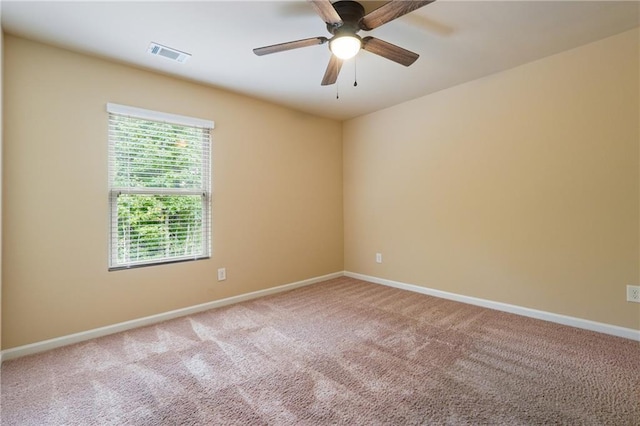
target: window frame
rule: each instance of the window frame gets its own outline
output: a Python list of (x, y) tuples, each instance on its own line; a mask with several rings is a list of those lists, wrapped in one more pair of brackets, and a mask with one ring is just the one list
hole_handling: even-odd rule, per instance
[[(212, 131), (214, 127), (213, 121), (112, 103), (107, 103), (106, 107), (109, 125), (108, 132), (108, 173), (109, 223), (109, 249), (108, 270), (113, 271), (211, 258), (211, 245), (212, 175)], [(114, 186), (114, 167), (115, 139), (111, 129), (112, 115), (122, 116), (147, 122), (155, 122), (204, 129), (206, 136), (206, 151), (202, 155), (202, 188), (194, 189), (177, 188), (119, 187)], [(118, 198), (122, 195), (140, 195), (181, 196), (194, 195), (202, 197), (202, 253), (191, 255), (166, 257), (137, 261), (118, 262)]]

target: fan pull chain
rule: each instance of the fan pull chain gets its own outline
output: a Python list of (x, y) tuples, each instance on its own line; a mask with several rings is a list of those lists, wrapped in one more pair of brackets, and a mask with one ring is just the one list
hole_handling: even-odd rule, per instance
[(339, 84), (336, 80), (336, 99), (339, 99)]
[(354, 57), (354, 82), (353, 86), (356, 87), (357, 87), (358, 83), (357, 82), (357, 59), (358, 58)]

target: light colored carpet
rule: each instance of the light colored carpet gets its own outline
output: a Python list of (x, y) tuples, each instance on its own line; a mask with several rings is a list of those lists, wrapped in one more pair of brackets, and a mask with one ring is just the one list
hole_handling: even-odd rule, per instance
[(6, 362), (2, 366), (1, 401), (2, 425), (183, 425), (342, 424), (346, 425), (457, 424), (529, 425), (534, 424), (640, 425), (640, 345), (636, 342), (345, 278), (340, 278), (291, 291)]

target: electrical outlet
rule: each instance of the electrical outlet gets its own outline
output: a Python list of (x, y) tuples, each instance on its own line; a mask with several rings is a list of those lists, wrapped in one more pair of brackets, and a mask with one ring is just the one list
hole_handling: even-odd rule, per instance
[(376, 263), (382, 263), (382, 254), (380, 253), (376, 253)]
[(627, 301), (640, 303), (640, 286), (627, 285)]
[(222, 281), (226, 280), (226, 268), (220, 268), (217, 270), (218, 280), (218, 281)]

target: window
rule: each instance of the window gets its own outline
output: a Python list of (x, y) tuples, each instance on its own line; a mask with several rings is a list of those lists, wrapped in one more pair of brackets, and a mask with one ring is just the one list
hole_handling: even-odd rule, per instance
[(211, 121), (162, 113), (108, 103), (107, 108), (109, 116), (109, 201), (111, 219), (110, 224), (110, 251), (109, 270), (148, 265), (206, 258), (210, 257), (211, 175), (210, 169)]

